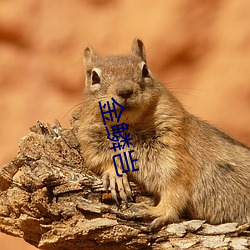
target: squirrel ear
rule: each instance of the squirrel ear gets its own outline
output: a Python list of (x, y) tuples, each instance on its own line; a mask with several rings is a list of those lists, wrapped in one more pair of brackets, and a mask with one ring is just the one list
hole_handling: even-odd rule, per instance
[(86, 71), (93, 68), (93, 66), (94, 62), (97, 57), (97, 54), (96, 54), (91, 46), (87, 46), (84, 50), (84, 55), (83, 60), (85, 68)]
[(85, 84), (87, 87), (89, 80), (90, 82), (91, 77), (91, 73), (94, 66), (95, 59), (98, 57), (91, 46), (87, 46), (84, 50), (83, 63), (84, 63), (85, 73)]
[(143, 43), (139, 38), (138, 40), (137, 38), (133, 40), (132, 47), (132, 51), (131, 49), (132, 54), (133, 54), (139, 57), (145, 62), (146, 62), (146, 55), (145, 48)]

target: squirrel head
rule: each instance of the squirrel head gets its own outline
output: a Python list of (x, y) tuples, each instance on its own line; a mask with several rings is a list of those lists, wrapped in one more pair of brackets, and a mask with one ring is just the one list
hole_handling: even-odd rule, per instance
[[(94, 100), (98, 107), (98, 102), (105, 103), (113, 98), (120, 104), (125, 107), (125, 111), (130, 113), (134, 110), (140, 111), (146, 108), (157, 95), (156, 92), (155, 82), (147, 64), (145, 48), (143, 42), (138, 39), (134, 39), (132, 45), (131, 51), (129, 55), (121, 56), (112, 56), (103, 58), (96, 54), (94, 50), (91, 46), (86, 47), (84, 51), (84, 58), (83, 58), (85, 69), (85, 92), (89, 102), (90, 101)], [(127, 116), (131, 117), (131, 114)]]

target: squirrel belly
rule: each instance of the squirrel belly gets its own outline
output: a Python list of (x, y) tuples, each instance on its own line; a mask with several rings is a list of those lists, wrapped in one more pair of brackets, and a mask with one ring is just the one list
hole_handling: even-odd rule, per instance
[[(141, 40), (135, 39), (132, 44), (131, 54), (124, 56), (114, 56), (102, 58), (96, 54), (91, 46), (84, 49), (84, 59), (86, 82), (81, 120), (79, 124), (78, 136), (81, 146), (82, 153), (86, 166), (90, 167), (93, 171), (103, 176), (104, 187), (110, 188), (113, 197), (117, 202), (118, 194), (125, 202), (131, 194), (127, 175), (131, 175), (138, 184), (145, 187), (147, 191), (155, 194), (159, 201), (157, 205), (153, 207), (140, 204), (136, 205), (138, 209), (145, 210), (145, 216), (153, 219), (152, 228), (156, 228), (170, 222), (174, 222), (180, 220), (184, 214), (193, 219), (203, 219), (210, 223), (216, 224), (226, 222), (250, 223), (250, 148), (230, 137), (216, 128), (188, 113), (177, 99), (158, 81), (154, 78), (147, 64), (145, 49)], [(114, 153), (111, 149), (113, 142), (108, 139), (106, 131), (112, 128), (113, 123), (107, 120), (105, 125), (100, 109), (102, 103), (106, 103), (113, 99), (124, 108), (118, 124), (128, 124), (129, 135), (133, 139), (123, 151), (126, 157), (133, 157), (135, 166), (137, 170), (123, 173), (121, 177), (116, 175), (122, 172), (122, 166), (118, 162), (116, 171), (113, 160)], [(121, 107), (117, 106), (112, 111), (115, 115), (121, 111)]]

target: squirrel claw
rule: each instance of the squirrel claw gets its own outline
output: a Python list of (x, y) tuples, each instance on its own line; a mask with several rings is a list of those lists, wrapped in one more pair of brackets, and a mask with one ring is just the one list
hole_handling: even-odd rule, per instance
[(151, 231), (155, 231), (158, 230), (162, 227), (167, 224), (168, 220), (166, 216), (161, 216), (157, 218), (152, 221), (149, 227), (150, 232)]
[[(142, 219), (145, 221), (152, 221), (149, 225), (148, 228), (149, 231), (154, 231), (158, 230), (162, 227), (167, 224), (168, 220), (169, 221), (167, 216), (158, 216), (153, 213), (150, 209), (150, 207), (143, 203), (135, 203), (137, 204), (133, 204), (129, 209), (134, 215), (134, 217)], [(153, 218), (153, 221), (152, 220)]]
[(135, 216), (136, 217), (140, 218), (146, 221), (151, 220), (157, 217), (154, 215), (153, 214), (150, 210), (149, 206), (145, 205), (147, 204), (141, 203), (135, 203), (137, 204), (133, 204), (129, 209), (129, 211), (131, 211)]
[(127, 205), (128, 201), (128, 198), (132, 200), (132, 194), (126, 173), (125, 175), (124, 173), (122, 177), (118, 177), (114, 171), (110, 170), (109, 170), (105, 172), (102, 179), (103, 181), (103, 185), (106, 190), (110, 189), (112, 196), (118, 206), (119, 204), (118, 197), (119, 197), (126, 202)]

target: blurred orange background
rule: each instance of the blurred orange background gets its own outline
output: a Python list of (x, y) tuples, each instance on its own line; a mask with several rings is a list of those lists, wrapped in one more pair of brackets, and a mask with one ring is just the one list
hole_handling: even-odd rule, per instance
[[(250, 144), (250, 2), (229, 0), (191, 1), (180, 0), (172, 1), (159, 0), (153, 2), (149, 0), (140, 1), (90, 0), (83, 1), (77, 0), (10, 1), (2, 0), (0, 6), (0, 167), (9, 162), (17, 151), (19, 138), (29, 133), (29, 128), (39, 120), (53, 124), (54, 120), (58, 119), (64, 126), (68, 126), (71, 110), (76, 105), (81, 102), (84, 83), (84, 77), (82, 61), (83, 49), (87, 44), (91, 44), (100, 55), (123, 54), (129, 53), (132, 40), (136, 37), (141, 38), (146, 46), (148, 60), (150, 69), (158, 79), (165, 83), (168, 88), (172, 90), (190, 112), (210, 122), (244, 143)], [(27, 250), (36, 249), (22, 240), (0, 234), (0, 245), (3, 250)]]

